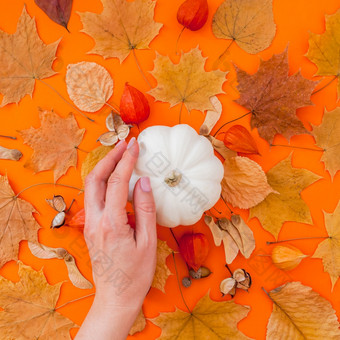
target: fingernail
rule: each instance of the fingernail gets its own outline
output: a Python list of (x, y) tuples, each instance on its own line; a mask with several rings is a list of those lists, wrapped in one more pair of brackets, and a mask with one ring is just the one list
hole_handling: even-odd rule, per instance
[(140, 182), (141, 187), (142, 191), (147, 192), (151, 192), (151, 186), (149, 177), (141, 177)]
[(132, 147), (132, 146), (135, 142), (136, 138), (134, 137), (132, 137), (129, 142), (127, 148), (128, 149)]
[(122, 145), (124, 142), (125, 144), (125, 139), (122, 140), (116, 144), (116, 147), (118, 147)]

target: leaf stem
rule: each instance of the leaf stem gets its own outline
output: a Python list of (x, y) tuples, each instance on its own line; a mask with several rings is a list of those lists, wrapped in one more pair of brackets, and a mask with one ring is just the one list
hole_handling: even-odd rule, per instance
[(54, 92), (66, 103), (70, 106), (80, 114), (87, 119), (92, 122), (96, 122), (95, 121), (86, 115), (82, 112), (75, 106), (67, 100), (52, 86), (43, 80), (38, 78), (36, 79), (38, 80), (44, 84)]
[(184, 102), (182, 100), (179, 113), (179, 124), (181, 124), (181, 118), (183, 106)]
[(234, 214), (233, 210), (230, 208), (228, 204), (225, 200), (221, 194), (220, 197), (222, 199), (226, 206), (229, 210), (231, 214)]
[(340, 75), (337, 75), (333, 76), (329, 82), (328, 82), (323, 86), (319, 89), (314, 91), (313, 91), (311, 95), (315, 95), (317, 93), (321, 91), (327, 87), (336, 80), (339, 76)]
[(65, 187), (77, 190), (83, 192), (84, 190), (77, 187), (65, 184), (53, 183), (43, 182), (45, 183), (37, 183), (27, 187), (20, 191), (19, 193), (14, 196), (15, 198), (19, 197), (22, 193), (31, 188), (42, 185), (52, 185)]
[(95, 293), (93, 293), (88, 295), (72, 300), (67, 302), (63, 304), (62, 305), (55, 308), (53, 309), (56, 310), (57, 310), (71, 303), (87, 298), (95, 295)]
[(179, 243), (171, 227), (170, 230), (170, 231), (178, 246), (179, 248)]
[(16, 137), (4, 135), (0, 135), (0, 137), (5, 138), (16, 140), (18, 138)]
[(233, 274), (231, 270), (228, 265), (229, 264), (225, 264), (225, 266), (229, 272), (231, 276), (232, 278), (233, 276)]
[(277, 147), (283, 147), (299, 149), (314, 151), (323, 152), (326, 150), (324, 149), (316, 149), (305, 147), (294, 146), (288, 145), (274, 144), (270, 144), (270, 146)]
[(172, 254), (174, 262), (175, 269), (177, 281), (178, 283), (178, 285), (182, 299), (187, 309), (190, 314), (192, 313), (187, 304), (184, 298), (181, 287), (179, 279), (177, 267), (175, 259), (175, 255), (173, 251)]
[(299, 240), (314, 239), (326, 239), (331, 237), (329, 236), (322, 236), (318, 237), (318, 236), (316, 237), (309, 237), (295, 238), (283, 240), (273, 241), (267, 241), (266, 244), (268, 245), (280, 243), (286, 242)]
[(242, 118), (252, 113), (252, 111), (250, 111), (241, 116), (225, 123), (214, 133), (213, 137), (215, 137), (220, 130), (225, 126), (228, 124), (229, 124)]
[(66, 212), (66, 214), (69, 213), (70, 209), (71, 209), (73, 204), (74, 204), (75, 200), (74, 198), (73, 198), (69, 207)]
[(87, 151), (82, 149), (77, 146), (75, 148), (80, 151), (84, 152), (85, 153), (90, 153)]
[(105, 105), (109, 107), (114, 111), (119, 114), (121, 113), (117, 110), (119, 109), (117, 109), (113, 106), (110, 104), (106, 102), (105, 101)]
[(152, 87), (150, 83), (146, 77), (146, 76), (143, 71), (140, 64), (135, 51), (135, 48), (132, 48), (133, 55), (137, 66), (143, 78), (150, 88), (151, 89)]
[(225, 55), (232, 45), (234, 43), (235, 39), (232, 39), (231, 41), (225, 50), (220, 54), (219, 59), (220, 61), (224, 55)]
[(178, 55), (178, 43), (182, 34), (184, 31), (186, 27), (184, 25), (176, 41), (175, 50), (176, 55)]

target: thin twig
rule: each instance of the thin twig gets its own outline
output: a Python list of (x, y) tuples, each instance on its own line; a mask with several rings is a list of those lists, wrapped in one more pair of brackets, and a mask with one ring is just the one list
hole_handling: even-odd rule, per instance
[(232, 277), (233, 277), (233, 274), (228, 265), (229, 264), (225, 264), (225, 266), (229, 272)]
[(179, 243), (171, 227), (170, 230), (170, 231), (178, 246), (179, 248)]
[(272, 146), (275, 147), (283, 147), (299, 149), (307, 150), (312, 151), (324, 152), (326, 150), (324, 149), (316, 149), (305, 147), (294, 146), (288, 145), (274, 144), (270, 144), (271, 148)]
[(186, 27), (184, 25), (177, 39), (175, 47), (175, 52), (177, 56), (178, 54), (178, 43), (182, 34), (184, 31)]
[(4, 135), (0, 135), (1, 138), (6, 138), (15, 140), (18, 138), (16, 137)]
[(94, 293), (87, 295), (70, 301), (69, 301), (65, 303), (60, 306), (57, 307), (53, 310), (57, 310), (71, 303), (87, 298), (95, 295), (95, 293)]
[(184, 102), (182, 100), (179, 113), (179, 124), (181, 124), (181, 116)]
[(225, 200), (222, 195), (220, 195), (221, 199), (222, 199), (226, 206), (229, 210), (231, 214), (234, 214), (233, 210), (230, 208), (228, 204)]
[(326, 239), (331, 237), (329, 236), (321, 236), (319, 237), (312, 237), (296, 238), (288, 239), (284, 240), (272, 241), (271, 242), (267, 241), (266, 244), (268, 245), (280, 243), (286, 242), (299, 240), (314, 239)]
[(336, 80), (339, 76), (340, 75), (335, 75), (331, 80), (319, 89), (314, 91), (311, 95), (315, 95), (317, 93), (321, 91), (327, 87)]
[(151, 89), (152, 87), (150, 83), (146, 77), (146, 76), (143, 71), (140, 64), (135, 52), (135, 48), (132, 49), (132, 50), (134, 58), (140, 73), (141, 73), (141, 74), (143, 78), (150, 88)]
[(221, 58), (225, 55), (232, 45), (234, 43), (235, 39), (232, 39), (232, 40), (227, 47), (222, 53), (219, 57), (219, 60), (221, 60)]
[(215, 137), (220, 130), (225, 126), (228, 124), (229, 124), (242, 118), (250, 114), (251, 113), (253, 112), (251, 111), (250, 111), (245, 114), (239, 117), (225, 123), (215, 132), (213, 136)]
[(106, 102), (105, 101), (105, 105), (109, 107), (114, 111), (119, 114), (121, 113), (117, 110), (119, 109), (117, 109), (110, 104)]
[(86, 115), (82, 112), (75, 106), (67, 100), (52, 86), (46, 82), (38, 78), (36, 79), (38, 80), (44, 84), (57, 94), (63, 101), (69, 105), (80, 114), (87, 119), (92, 122), (96, 122), (95, 121)]
[(173, 251), (172, 254), (174, 262), (175, 269), (177, 281), (178, 283), (178, 285), (182, 299), (187, 309), (190, 314), (192, 313), (187, 304), (184, 298), (181, 287), (179, 279), (177, 267), (175, 259), (175, 255)]
[(65, 184), (53, 183), (43, 182), (45, 183), (37, 183), (30, 186), (26, 188), (25, 188), (19, 192), (19, 193), (14, 196), (16, 198), (20, 196), (23, 192), (31, 188), (42, 185), (49, 185), (60, 186), (69, 188), (77, 190), (81, 192), (85, 191), (84, 190), (77, 187)]
[(75, 148), (80, 151), (85, 153), (89, 153), (89, 151), (84, 150), (80, 148), (77, 146)]
[(72, 206), (75, 201), (75, 199), (73, 198), (69, 207), (66, 212), (66, 213), (70, 213), (69, 212)]

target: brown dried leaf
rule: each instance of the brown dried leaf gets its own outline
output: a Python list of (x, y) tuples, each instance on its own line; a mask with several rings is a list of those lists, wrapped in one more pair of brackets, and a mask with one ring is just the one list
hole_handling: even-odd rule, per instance
[(240, 97), (237, 102), (252, 112), (251, 125), (252, 128), (256, 127), (261, 137), (271, 143), (276, 134), (281, 134), (289, 140), (294, 135), (308, 133), (301, 122), (296, 115), (296, 109), (308, 105), (312, 104), (310, 97), (313, 90), (317, 83), (303, 78), (300, 72), (293, 75), (289, 76), (288, 54), (287, 49), (282, 53), (274, 56), (270, 59), (266, 61), (261, 61), (259, 69), (253, 76), (237, 68), (238, 89), (240, 93)]
[(42, 271), (37, 272), (30, 267), (24, 265), (19, 260), (19, 268), (18, 273), (20, 278), (20, 282), (14, 283), (4, 278), (0, 278), (0, 307), (4, 309), (0, 314), (1, 339), (16, 339), (20, 340), (27, 339), (50, 339), (48, 340), (72, 339), (68, 331), (74, 327), (78, 327), (75, 323), (70, 320), (56, 311), (56, 305), (60, 292), (61, 282), (53, 286), (49, 285)]
[(0, 30), (0, 93), (4, 95), (0, 108), (10, 103), (17, 103), (26, 95), (32, 96), (36, 79), (43, 79), (51, 76), (55, 74), (52, 68), (52, 64), (55, 58), (56, 52), (59, 42), (58, 41), (49, 45), (45, 45), (40, 38), (37, 32), (34, 18), (30, 18), (25, 7), (19, 19), (16, 32), (13, 34), (8, 34)]
[(329, 301), (322, 297), (311, 288), (303, 285), (299, 282), (290, 282), (273, 290), (268, 293), (269, 297), (273, 302), (273, 311), (270, 317), (267, 328), (267, 340), (290, 339), (316, 339), (321, 339), (334, 340), (340, 338), (339, 322), (333, 308)]
[(145, 328), (146, 324), (146, 320), (142, 309), (141, 309), (134, 323), (129, 332), (129, 335), (134, 335), (135, 333), (140, 332)]
[(214, 96), (210, 98), (210, 101), (214, 108), (214, 110), (208, 110), (206, 114), (205, 120), (200, 128), (199, 133), (201, 135), (208, 136), (215, 125), (220, 118), (220, 117), (222, 113), (222, 105), (218, 98)]
[(252, 160), (245, 157), (238, 156), (225, 159), (224, 166), (224, 177), (222, 181), (222, 197), (233, 206), (243, 209), (248, 209), (255, 206), (261, 202), (271, 193), (275, 192), (272, 187), (268, 184), (266, 175), (260, 166)]
[(46, 199), (46, 202), (54, 209), (59, 212), (65, 211), (66, 209), (66, 204), (64, 200), (63, 196), (59, 195), (54, 195), (52, 199)]
[(11, 260), (17, 260), (18, 256), (19, 244), (21, 240), (28, 240), (33, 242), (37, 242), (37, 232), (39, 226), (32, 214), (32, 213), (36, 212), (33, 206), (28, 202), (16, 196), (9, 184), (7, 176), (0, 176), (0, 234), (2, 235), (0, 241), (0, 268), (7, 262)]
[(138, 49), (148, 49), (150, 43), (158, 34), (162, 26), (162, 23), (156, 23), (153, 18), (154, 14), (155, 1), (147, 0), (136, 0), (132, 1), (120, 0), (102, 0), (103, 6), (103, 12), (99, 14), (87, 12), (79, 14), (84, 27), (83, 32), (89, 35), (95, 40), (96, 44), (90, 53), (100, 54), (105, 58), (118, 57), (121, 63), (129, 54), (131, 50)]
[(274, 20), (272, 6), (272, 0), (225, 0), (217, 10), (213, 18), (212, 27), (212, 31), (217, 38), (230, 39), (235, 42), (248, 53), (255, 54), (269, 47), (275, 35), (276, 27)]
[(14, 149), (10, 149), (0, 146), (0, 159), (7, 160), (11, 160), (18, 161), (22, 157), (22, 153), (18, 150)]
[(80, 110), (88, 112), (95, 112), (101, 109), (111, 97), (113, 93), (113, 81), (108, 71), (102, 66), (93, 62), (84, 62), (86, 61), (75, 64), (69, 64), (67, 68), (66, 79), (67, 90), (70, 98)]
[(30, 159), (26, 162), (25, 167), (31, 169), (35, 172), (50, 170), (54, 170), (54, 180), (57, 181), (61, 176), (65, 174), (69, 167), (77, 165), (77, 151), (76, 147), (81, 143), (85, 129), (79, 129), (76, 121), (72, 113), (66, 118), (62, 118), (52, 111), (41, 111), (39, 114), (41, 122), (41, 127), (37, 128), (30, 127), (30, 129), (19, 131), (25, 142), (33, 148), (34, 152)]

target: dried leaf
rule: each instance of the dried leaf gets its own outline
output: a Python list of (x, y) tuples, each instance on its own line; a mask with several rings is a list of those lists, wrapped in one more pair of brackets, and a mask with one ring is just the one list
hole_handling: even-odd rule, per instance
[(134, 323), (129, 332), (129, 335), (132, 335), (138, 332), (140, 332), (145, 328), (146, 324), (146, 320), (142, 309), (141, 309)]
[(289, 140), (291, 136), (308, 132), (296, 115), (296, 109), (300, 107), (312, 104), (310, 97), (313, 90), (317, 83), (303, 78), (299, 72), (291, 76), (287, 76), (289, 71), (287, 49), (282, 53), (274, 56), (267, 61), (261, 61), (259, 69), (253, 76), (237, 68), (238, 89), (240, 93), (240, 97), (237, 102), (252, 112), (251, 125), (252, 128), (256, 127), (261, 137), (271, 143), (276, 134), (281, 134)]
[(22, 157), (22, 153), (18, 150), (14, 149), (10, 149), (0, 146), (0, 159), (7, 160), (11, 160), (18, 161)]
[(334, 340), (340, 338), (339, 324), (334, 310), (329, 302), (309, 287), (303, 285), (299, 282), (290, 282), (267, 293), (273, 302), (273, 311), (270, 317), (267, 328), (267, 340), (290, 339), (312, 339), (316, 340), (321, 339)]
[(313, 134), (315, 138), (317, 146), (318, 146), (324, 150), (321, 160), (325, 163), (325, 167), (329, 172), (332, 179), (340, 168), (340, 156), (339, 158), (340, 150), (340, 109), (339, 107), (334, 110), (330, 112), (325, 112), (321, 125), (313, 127)]
[(208, 110), (206, 114), (205, 120), (200, 128), (199, 133), (201, 135), (208, 136), (215, 125), (220, 118), (220, 117), (222, 113), (222, 105), (218, 98), (214, 96), (210, 98), (210, 101), (214, 108), (214, 110)]
[(211, 142), (214, 149), (217, 152), (225, 159), (229, 159), (229, 158), (237, 156), (237, 153), (234, 151), (226, 147), (223, 141), (219, 140), (214, 137), (210, 135), (208, 136), (206, 136), (210, 142)]
[(95, 112), (101, 109), (111, 97), (113, 93), (113, 88), (114, 84), (110, 74), (103, 66), (93, 62), (84, 62), (86, 61), (75, 64), (69, 64), (67, 68), (66, 79), (67, 91), (72, 101), (80, 110), (88, 112)]
[(160, 290), (164, 293), (165, 293), (165, 284), (169, 275), (171, 274), (171, 272), (167, 266), (166, 263), (166, 258), (172, 253), (172, 249), (168, 246), (166, 242), (158, 239), (157, 242), (157, 257), (156, 268), (152, 284), (151, 286)]
[(108, 152), (113, 149), (113, 147), (105, 146), (99, 146), (90, 152), (86, 157), (82, 164), (81, 171), (81, 177), (84, 185), (86, 176), (90, 173), (98, 162), (105, 157)]
[(135, 0), (131, 2), (124, 0), (102, 0), (104, 9), (101, 14), (92, 13), (88, 12), (79, 14), (84, 27), (83, 32), (89, 35), (95, 40), (96, 44), (90, 53), (100, 54), (105, 58), (118, 57), (121, 63), (129, 54), (131, 50), (138, 49), (148, 49), (150, 43), (158, 34), (163, 24), (154, 22), (153, 18), (154, 14), (155, 1), (147, 0)]
[(237, 156), (225, 159), (224, 164), (224, 177), (221, 184), (222, 186), (222, 197), (234, 206), (243, 209), (248, 209), (255, 206), (261, 202), (271, 193), (275, 192), (272, 187), (268, 184), (266, 175), (258, 164), (252, 160), (245, 157)]
[(61, 283), (51, 286), (48, 283), (42, 271), (37, 272), (30, 267), (24, 265), (19, 261), (19, 272), (20, 282), (14, 283), (4, 278), (0, 278), (0, 307), (4, 309), (0, 314), (0, 326), (2, 339), (16, 339), (20, 340), (27, 339), (49, 339), (53, 340), (68, 339), (72, 339), (68, 331), (74, 327), (78, 327), (74, 322), (57, 312), (55, 308), (60, 292)]
[[(320, 35), (312, 33), (310, 33), (309, 44), (309, 49), (307, 55), (308, 58), (318, 66), (318, 70), (317, 75), (326, 76), (334, 76), (339, 79), (340, 69), (339, 71), (340, 57), (340, 42), (338, 38), (339, 37), (340, 23), (340, 9), (335, 14), (331, 15), (326, 15), (326, 29), (324, 33)], [(340, 95), (340, 83), (338, 79), (338, 98)]]
[(158, 54), (155, 61), (155, 66), (152, 74), (157, 80), (158, 84), (156, 88), (151, 89), (148, 93), (152, 95), (156, 100), (170, 103), (170, 108), (180, 103), (183, 103), (189, 111), (195, 109), (203, 111), (208, 110), (213, 110), (214, 108), (209, 98), (223, 92), (222, 85), (226, 79), (226, 73), (218, 70), (208, 72), (204, 70), (205, 58), (202, 57), (201, 51), (197, 47), (186, 53), (182, 53), (179, 64), (173, 64), (169, 57), (162, 56)]
[(234, 151), (246, 154), (260, 154), (256, 143), (254, 139), (246, 128), (240, 125), (234, 125), (225, 132), (223, 141), (226, 147)]
[(25, 8), (24, 8), (18, 23), (16, 32), (12, 35), (0, 30), (0, 93), (4, 95), (0, 108), (10, 103), (17, 103), (26, 95), (32, 96), (36, 79), (43, 79), (51, 76), (55, 74), (52, 68), (52, 64), (54, 60), (59, 41), (46, 46), (40, 38), (36, 29), (35, 20), (29, 16)]
[(300, 192), (320, 178), (320, 177), (309, 171), (304, 169), (293, 168), (291, 164), (291, 157), (286, 158), (268, 171), (267, 176), (269, 185), (276, 191), (268, 196), (263, 202), (250, 209), (250, 218), (257, 217), (260, 221), (264, 229), (270, 232), (277, 238), (283, 223), (287, 221), (292, 221), (304, 223), (312, 223), (310, 212), (306, 204), (300, 197)]
[(18, 256), (19, 244), (21, 240), (28, 240), (33, 242), (37, 242), (37, 232), (39, 226), (32, 214), (32, 213), (36, 212), (33, 206), (28, 202), (16, 196), (9, 184), (7, 176), (0, 176), (0, 233), (2, 236), (0, 240), (0, 268), (7, 262), (11, 260), (17, 260)]
[(47, 203), (54, 209), (59, 212), (65, 211), (66, 209), (66, 204), (64, 200), (63, 196), (59, 195), (54, 195), (52, 199), (46, 199)]
[(93, 287), (92, 283), (87, 280), (80, 272), (76, 265), (74, 257), (70, 254), (63, 248), (53, 248), (45, 246), (39, 243), (28, 242), (29, 249), (30, 249), (33, 255), (39, 258), (46, 259), (59, 259), (64, 260), (68, 270), (68, 275), (70, 280), (75, 287), (82, 289), (90, 289)]
[(26, 162), (25, 167), (32, 170), (36, 173), (41, 171), (50, 170), (54, 170), (54, 180), (57, 181), (61, 176), (65, 174), (69, 167), (77, 165), (77, 151), (76, 147), (81, 143), (85, 129), (79, 129), (76, 121), (72, 113), (66, 118), (62, 118), (52, 111), (41, 111), (39, 114), (41, 123), (41, 127), (36, 129), (32, 127), (30, 129), (19, 131), (24, 140), (24, 142), (33, 148), (34, 152), (30, 159)]
[(321, 258), (323, 263), (324, 270), (329, 273), (331, 280), (332, 286), (332, 290), (340, 275), (340, 215), (340, 205), (339, 202), (337, 206), (332, 214), (325, 213), (325, 224), (326, 228), (329, 238), (328, 238), (321, 242), (313, 255), (313, 258)]
[(214, 35), (218, 38), (227, 39), (231, 39), (234, 41), (243, 49), (248, 53), (255, 54), (269, 47), (275, 35), (276, 27), (274, 20), (272, 8), (272, 0), (225, 0), (217, 10), (213, 18), (212, 27)]
[(35, 0), (35, 3), (47, 14), (49, 18), (58, 24), (64, 27), (68, 30), (67, 27), (70, 18), (73, 1), (74, 0)]
[(191, 313), (185, 312), (179, 309), (174, 312), (163, 312), (157, 317), (149, 320), (161, 328), (162, 332), (159, 339), (165, 340), (169, 340), (173, 339), (182, 340), (207, 339), (212, 340), (228, 339), (233, 340), (248, 340), (250, 339), (238, 330), (237, 323), (248, 315), (249, 307), (236, 304), (232, 301), (226, 301), (218, 302), (211, 300), (208, 293), (200, 299)]

